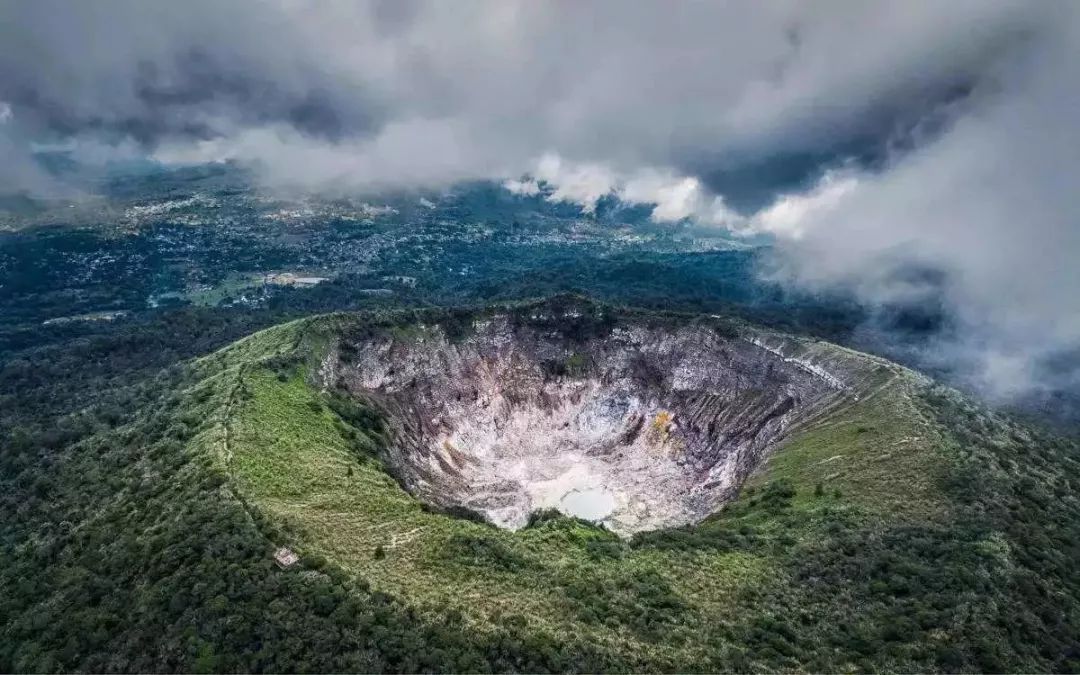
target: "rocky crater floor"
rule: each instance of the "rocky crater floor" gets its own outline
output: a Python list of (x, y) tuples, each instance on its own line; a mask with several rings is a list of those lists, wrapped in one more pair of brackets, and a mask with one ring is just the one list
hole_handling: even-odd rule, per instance
[(698, 522), (734, 496), (742, 483), (790, 433), (864, 393), (871, 365), (861, 356), (828, 344), (731, 326), (707, 319), (656, 321), (590, 305), (581, 308), (540, 305), (523, 312), (475, 316), (454, 336), (438, 323), (413, 325), (361, 336), (343, 336), (319, 370), (323, 387), (337, 386), (383, 410), (390, 438), (385, 460), (399, 481), (420, 499), (442, 507), (461, 506), (482, 513), (495, 524), (514, 529), (524, 526), (533, 510), (552, 508), (603, 524), (621, 534)]

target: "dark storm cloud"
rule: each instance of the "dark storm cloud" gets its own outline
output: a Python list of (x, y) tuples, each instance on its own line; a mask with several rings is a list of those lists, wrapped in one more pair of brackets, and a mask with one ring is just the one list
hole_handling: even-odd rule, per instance
[[(130, 13), (118, 13), (103, 23), (94, 11), (111, 5), (80, 6), (67, 3), (61, 8), (26, 3), (15, 10), (18, 20), (3, 23), (10, 30), (18, 28), (21, 38), (9, 40), (0, 50), (0, 100), (6, 101), (20, 118), (45, 134), (72, 136), (89, 132), (115, 139), (128, 137), (150, 147), (167, 138), (209, 139), (243, 127), (281, 122), (307, 135), (336, 140), (345, 136), (369, 133), (378, 127), (378, 104), (365, 98), (360, 87), (343, 87), (303, 55), (270, 62), (262, 52), (272, 45), (259, 45), (256, 37), (238, 29), (226, 43), (217, 43), (198, 33), (174, 35), (168, 22), (157, 23), (153, 12), (129, 6)], [(145, 50), (127, 42), (129, 31), (162, 38), (161, 43)], [(15, 50), (26, 49), (29, 35), (50, 34), (52, 41), (34, 42), (35, 62)], [(119, 54), (102, 68), (98, 61), (101, 50), (109, 50), (115, 38)], [(202, 6), (206, 22), (215, 23), (222, 19), (215, 10)], [(102, 31), (101, 40), (81, 34), (83, 30)], [(88, 10), (96, 17), (86, 25), (79, 14)], [(37, 30), (48, 23), (49, 31)]]
[[(305, 134), (332, 140), (370, 133), (378, 128), (375, 102), (340, 96), (333, 83), (323, 82), (319, 73), (311, 73), (308, 87), (293, 91), (280, 89), (270, 74), (252, 73), (202, 51), (193, 50), (181, 54), (165, 67), (153, 62), (140, 62), (133, 85), (136, 97), (142, 105), (140, 117), (152, 120), (170, 120), (172, 110), (210, 109), (240, 125), (252, 125), (282, 122)], [(212, 138), (216, 131), (207, 124), (187, 128), (181, 123), (174, 127), (154, 129), (152, 134), (138, 139), (146, 144), (173, 133), (203, 138)]]
[[(868, 147), (975, 82), (1027, 35), (1041, 30), (1049, 11), (1006, 3), (960, 2), (920, 6), (907, 3), (682, 3), (675, 12), (667, 2), (511, 3), (454, 2), (292, 3), (285, 0), (169, 3), (104, 0), (92, 3), (9, 1), (0, 6), (0, 93), (27, 127), (62, 137), (90, 133), (130, 138), (149, 147), (215, 139), (202, 152), (262, 162), (269, 178), (282, 178), (275, 163), (290, 157), (313, 163), (312, 187), (332, 177), (354, 185), (475, 177), (520, 170), (547, 150), (575, 160), (608, 162), (621, 169), (658, 165), (705, 177), (707, 185), (728, 186), (716, 177), (791, 156), (829, 158), (860, 144)], [(432, 169), (423, 148), (452, 153)]]
[[(33, 167), (29, 141), (67, 141), (100, 157), (135, 146), (163, 161), (192, 162), (229, 158), (252, 166), (266, 185), (334, 190), (446, 184), (461, 179), (534, 175), (549, 182), (556, 198), (590, 207), (612, 191), (630, 202), (657, 203), (657, 220), (687, 218), (777, 237), (779, 277), (809, 287), (843, 286), (871, 302), (891, 305), (916, 292), (907, 268), (939, 271), (933, 295), (957, 329), (947, 343), (995, 391), (1029, 387), (1041, 377), (1035, 364), (1080, 344), (1077, 206), (1080, 35), (1076, 3), (957, 0), (946, 2), (548, 2), (412, 1), (299, 3), (291, 0), (191, 2), (0, 0), (0, 99), (10, 111), (0, 123), (0, 178), (8, 189), (46, 190), (48, 179)], [(509, 183), (516, 192), (536, 193), (535, 181)]]

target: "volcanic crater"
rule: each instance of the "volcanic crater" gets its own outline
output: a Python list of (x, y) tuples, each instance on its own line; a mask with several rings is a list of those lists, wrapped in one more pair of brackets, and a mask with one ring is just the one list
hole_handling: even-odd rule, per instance
[(866, 368), (854, 354), (824, 343), (741, 327), (710, 317), (689, 318), (626, 312), (593, 303), (549, 303), (468, 317), (453, 330), (437, 320), (341, 337), (319, 371), (325, 388), (339, 387), (383, 412), (388, 440), (383, 458), (390, 471), (419, 499), (440, 507), (465, 507), (506, 528), (521, 528), (535, 510), (552, 508), (602, 524), (621, 535), (697, 522), (733, 498), (742, 483), (785, 438), (858, 395), (860, 374)]

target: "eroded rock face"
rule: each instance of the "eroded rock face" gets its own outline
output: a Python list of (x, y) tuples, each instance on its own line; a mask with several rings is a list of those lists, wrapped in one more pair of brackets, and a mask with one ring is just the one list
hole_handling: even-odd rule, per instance
[(341, 383), (354, 394), (376, 402), (386, 411), (392, 439), (386, 461), (405, 486), (422, 499), (442, 506), (461, 505), (483, 513), (498, 525), (521, 528), (533, 510), (551, 507), (603, 523), (620, 534), (696, 522), (732, 497), (744, 479), (790, 430), (856, 393), (845, 381), (851, 374), (845, 359), (789, 354), (796, 344), (783, 338), (758, 334), (733, 336), (701, 322), (677, 326), (620, 318), (593, 335), (571, 337), (550, 327), (561, 319), (538, 308), (528, 320), (506, 314), (477, 319), (463, 338), (451, 339), (439, 325), (418, 325), (349, 342), (329, 356), (322, 372), (324, 384)]

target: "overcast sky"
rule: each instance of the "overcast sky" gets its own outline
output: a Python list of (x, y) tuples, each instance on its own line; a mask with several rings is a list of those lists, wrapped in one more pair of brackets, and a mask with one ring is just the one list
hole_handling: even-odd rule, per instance
[[(1080, 345), (1080, 224), (1074, 194), (1080, 179), (1080, 3), (912, 0), (885, 2), (471, 2), (467, 0), (381, 3), (221, 0), (205, 2), (0, 0), (0, 191), (63, 192), (33, 161), (32, 144), (67, 143), (84, 160), (144, 155), (172, 163), (233, 159), (253, 167), (266, 187), (347, 190), (445, 186), (464, 179), (495, 178), (522, 195), (546, 190), (589, 211), (604, 194), (653, 205), (657, 221), (691, 219), (712, 226), (775, 236), (781, 256), (777, 276), (806, 287), (842, 286), (871, 302), (939, 295), (962, 331), (946, 348), (963, 354), (988, 390), (1004, 394), (1036, 385), (1038, 360)], [(906, 271), (913, 266), (938, 270), (931, 289)]]

